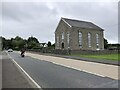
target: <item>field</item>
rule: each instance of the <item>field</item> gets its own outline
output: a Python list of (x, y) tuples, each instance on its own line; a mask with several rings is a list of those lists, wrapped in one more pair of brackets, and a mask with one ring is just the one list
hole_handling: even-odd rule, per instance
[(118, 57), (119, 55), (120, 57), (120, 54), (111, 54), (99, 55), (84, 55), (76, 54), (72, 54), (72, 56), (76, 56), (80, 57), (91, 58), (101, 59), (108, 60), (120, 60)]

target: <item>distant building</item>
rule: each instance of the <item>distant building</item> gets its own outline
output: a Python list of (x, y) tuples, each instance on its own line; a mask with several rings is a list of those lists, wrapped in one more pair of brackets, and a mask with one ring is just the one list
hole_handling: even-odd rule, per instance
[(65, 49), (78, 50), (82, 49), (80, 50), (104, 50), (104, 44), (103, 31), (105, 31), (101, 28), (90, 22), (76, 20), (64, 18), (61, 18), (61, 19), (56, 29), (55, 34), (55, 49)]
[(48, 47), (47, 43), (40, 43), (40, 47)]

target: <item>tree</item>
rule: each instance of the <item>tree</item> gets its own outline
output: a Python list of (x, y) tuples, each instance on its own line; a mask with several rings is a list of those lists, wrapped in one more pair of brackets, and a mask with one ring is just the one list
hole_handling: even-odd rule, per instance
[(53, 46), (51, 47), (55, 47), (55, 43), (51, 45)]
[(108, 49), (108, 43), (107, 39), (104, 38), (104, 48), (107, 49)]
[(27, 43), (31, 42), (34, 42), (39, 43), (38, 39), (32, 36), (30, 37), (29, 37), (27, 41), (29, 42)]
[(5, 49), (6, 47), (6, 39), (4, 37), (0, 37), (1, 39), (1, 45), (2, 49)]
[(34, 49), (39, 47), (39, 43), (37, 43), (33, 41), (29, 42), (28, 43), (28, 49)]
[(55, 43), (50, 46), (54, 49), (55, 49)]
[(32, 36), (28, 38), (27, 43), (28, 49), (35, 49), (40, 47), (39, 44), (39, 43), (38, 39)]
[(47, 47), (51, 47), (51, 42), (49, 40), (47, 45), (49, 46)]
[(11, 44), (12, 42), (13, 49), (19, 50), (24, 47), (26, 43), (23, 39), (24, 38), (22, 38), (18, 36), (16, 36), (16, 37), (11, 39)]
[(2, 46), (1, 44), (3, 50), (4, 49), (12, 48), (12, 44), (10, 39), (5, 39), (4, 37), (0, 37), (1, 39), (2, 44), (1, 42)]

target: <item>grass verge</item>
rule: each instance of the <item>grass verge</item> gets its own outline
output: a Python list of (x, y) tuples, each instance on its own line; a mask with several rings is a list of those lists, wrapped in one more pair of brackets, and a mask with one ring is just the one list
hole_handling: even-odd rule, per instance
[(120, 54), (111, 54), (99, 55), (84, 55), (76, 54), (72, 54), (72, 56), (74, 56), (86, 58), (94, 58), (98, 59), (111, 60), (120, 60), (118, 57), (120, 56)]

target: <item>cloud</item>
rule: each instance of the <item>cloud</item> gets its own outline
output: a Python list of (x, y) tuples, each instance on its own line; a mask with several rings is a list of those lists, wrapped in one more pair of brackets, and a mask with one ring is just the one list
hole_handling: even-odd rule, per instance
[(75, 3), (71, 2), (67, 3), (69, 2), (64, 3), (66, 2), (62, 2), (60, 3), (54, 3), (53, 5), (55, 9), (56, 7), (58, 14), (59, 12), (59, 16), (61, 16), (81, 20), (90, 21), (94, 23), (104, 29), (105, 37), (107, 40), (108, 38), (109, 43), (117, 43), (118, 41), (118, 7), (117, 2), (82, 2), (78, 3), (74, 2)]
[(0, 13), (0, 16), (2, 16), (2, 35), (8, 38), (14, 37), (17, 35), (18, 35), (24, 38), (27, 38), (32, 35), (38, 38), (40, 42), (45, 42), (50, 41), (54, 42), (54, 32), (61, 17), (71, 18), (76, 19), (87, 21), (90, 21), (103, 28), (105, 33), (105, 38), (108, 39), (109, 43), (117, 43), (118, 41), (118, 27), (117, 29), (118, 23), (118, 9), (117, 2), (37, 2), (31, 1), (33, 2), (3, 2), (2, 5), (2, 13)]
[(118, 7), (118, 41), (120, 44), (120, 2), (119, 0)]
[[(46, 42), (50, 39), (51, 41), (51, 37), (53, 42), (54, 40), (54, 30), (55, 30), (54, 26), (56, 22), (56, 13), (57, 13), (55, 9), (54, 10), (50, 10), (50, 8), (46, 6), (46, 3), (39, 3), (39, 4), (28, 2), (26, 3), (3, 3), (3, 14), (2, 12), (3, 18), (2, 17), (3, 25), (3, 35), (9, 37), (9, 38), (14, 36), (19, 35), (23, 37), (27, 38), (27, 37), (32, 35), (38, 37), (40, 41), (45, 42)], [(9, 34), (8, 32), (9, 30)]]

